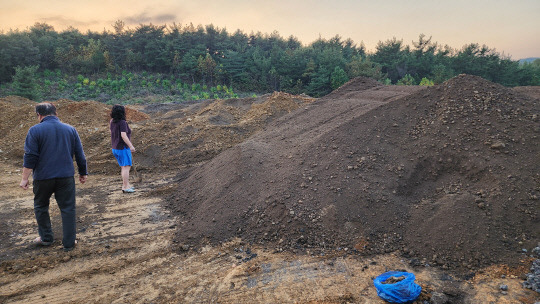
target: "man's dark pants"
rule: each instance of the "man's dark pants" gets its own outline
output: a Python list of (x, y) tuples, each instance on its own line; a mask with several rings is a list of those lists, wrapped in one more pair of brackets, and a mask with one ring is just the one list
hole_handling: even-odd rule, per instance
[(64, 248), (74, 247), (76, 235), (76, 218), (75, 195), (75, 181), (73, 176), (66, 178), (58, 178), (33, 181), (34, 203), (34, 209), (38, 227), (38, 231), (42, 241), (47, 242), (52, 242), (54, 238), (50, 220), (49, 209), (50, 199), (53, 193), (61, 212), (63, 231), (63, 242)]

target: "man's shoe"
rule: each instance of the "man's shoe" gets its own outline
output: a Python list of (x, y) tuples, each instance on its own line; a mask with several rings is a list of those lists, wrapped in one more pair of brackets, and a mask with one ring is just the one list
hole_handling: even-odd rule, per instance
[(74, 249), (76, 244), (78, 243), (76, 239), (75, 242), (73, 246), (74, 247), (64, 247), (63, 250), (64, 252), (68, 252), (73, 250)]
[(49, 246), (54, 242), (50, 241), (51, 242), (42, 241), (41, 237), (38, 237), (33, 240), (33, 242), (34, 244), (40, 246)]

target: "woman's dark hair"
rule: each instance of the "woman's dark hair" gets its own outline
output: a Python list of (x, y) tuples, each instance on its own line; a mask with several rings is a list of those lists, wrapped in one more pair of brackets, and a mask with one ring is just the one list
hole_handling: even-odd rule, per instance
[(126, 120), (125, 110), (124, 106), (120, 105), (114, 105), (111, 112), (111, 117), (113, 120), (113, 122), (117, 122), (122, 120)]
[(35, 109), (37, 114), (41, 115), (42, 116), (47, 116), (52, 115), (56, 116), (56, 109), (54, 105), (50, 103), (44, 102), (45, 103), (40, 103), (36, 105)]

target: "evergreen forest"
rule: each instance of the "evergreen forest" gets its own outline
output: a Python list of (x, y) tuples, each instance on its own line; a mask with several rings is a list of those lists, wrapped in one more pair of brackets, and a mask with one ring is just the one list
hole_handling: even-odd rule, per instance
[(14, 30), (0, 33), (0, 96), (17, 95), (38, 101), (65, 98), (76, 100), (92, 99), (108, 103), (163, 102), (242, 97), (278, 91), (321, 97), (355, 77), (362, 76), (373, 78), (385, 84), (408, 85), (431, 85), (438, 84), (461, 73), (476, 75), (506, 86), (540, 85), (540, 59), (522, 64), (486, 46), (472, 43), (457, 49), (431, 41), (431, 37), (420, 34), (417, 41), (412, 41), (410, 45), (396, 38), (380, 41), (372, 52), (367, 52), (365, 46), (337, 35), (329, 39), (320, 38), (306, 46), (293, 36), (285, 38), (274, 32), (270, 34), (256, 33), (247, 34), (239, 30), (232, 33), (212, 25), (163, 25), (141, 24), (131, 30), (120, 20), (115, 22), (112, 31), (82, 33), (73, 27), (59, 32), (46, 23), (38, 23), (24, 31)]

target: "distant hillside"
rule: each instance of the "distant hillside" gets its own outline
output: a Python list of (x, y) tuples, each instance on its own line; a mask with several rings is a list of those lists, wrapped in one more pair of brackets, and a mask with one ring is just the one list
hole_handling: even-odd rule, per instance
[(540, 57), (529, 57), (531, 58), (520, 59), (519, 62), (521, 64), (526, 63), (530, 63), (536, 60), (536, 59), (540, 59)]

